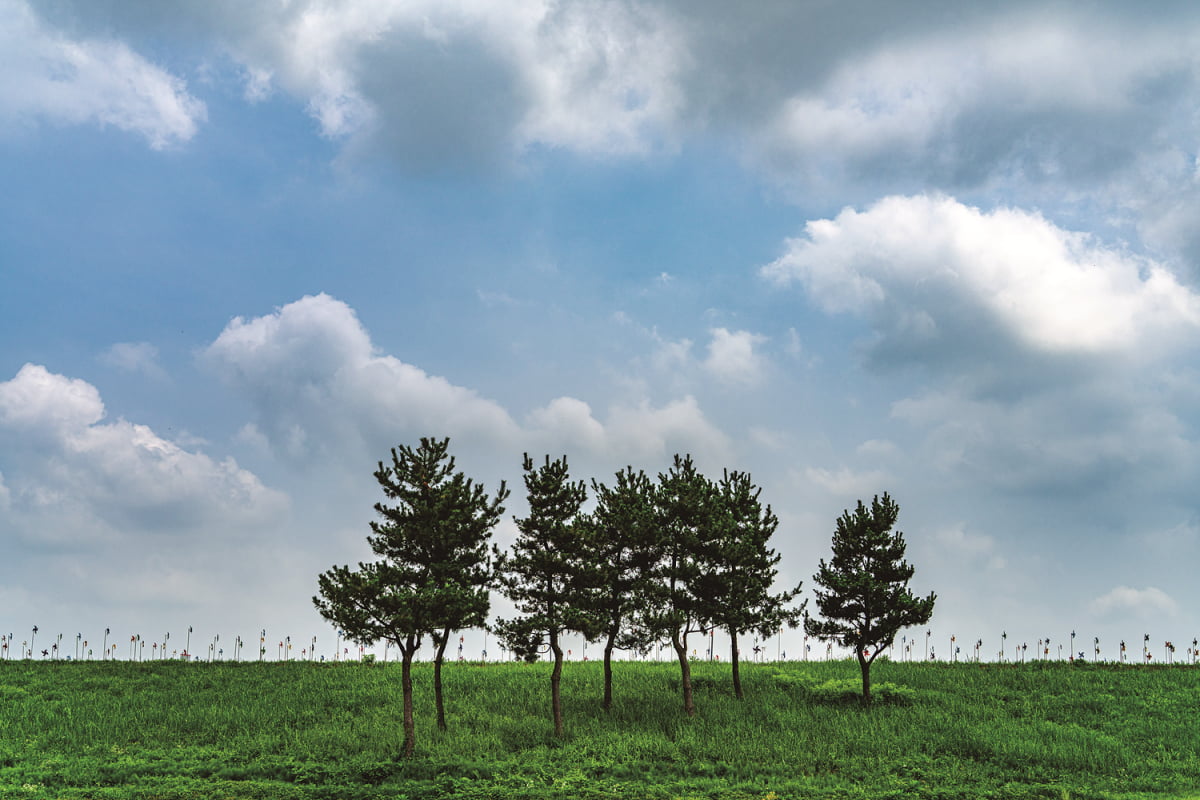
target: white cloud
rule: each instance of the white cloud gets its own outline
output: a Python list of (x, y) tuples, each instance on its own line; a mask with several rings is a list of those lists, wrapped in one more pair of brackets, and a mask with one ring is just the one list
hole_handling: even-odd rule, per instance
[(887, 485), (891, 478), (887, 473), (881, 470), (872, 470), (856, 471), (844, 466), (835, 470), (809, 467), (804, 469), (804, 476), (807, 481), (818, 486), (830, 494), (846, 498), (866, 500), (887, 490)]
[(1173, 343), (1193, 334), (1200, 323), (1200, 299), (1160, 265), (1097, 245), (1087, 236), (1058, 228), (1037, 214), (1006, 208), (986, 213), (946, 197), (888, 197), (861, 213), (847, 208), (835, 218), (808, 222), (805, 237), (788, 240), (787, 254), (762, 269), (763, 276), (783, 286), (798, 280), (828, 312), (852, 311), (867, 317), (889, 343), (912, 352), (933, 353), (978, 341), (981, 335), (996, 333), (1030, 350), (1055, 353), (1144, 352), (1165, 340)]
[(70, 431), (83, 430), (102, 419), (106, 412), (97, 389), (85, 381), (57, 375), (38, 365), (25, 364), (12, 380), (0, 384), (0, 424), (8, 428), (47, 432), (57, 435)]
[(27, 0), (0, 0), (0, 14), (6, 22), (0, 29), (0, 119), (21, 120), (28, 118), (70, 124), (92, 123), (141, 134), (153, 148), (160, 149), (191, 139), (206, 116), (205, 105), (189, 94), (183, 81), (147, 61), (121, 42), (101, 39), (72, 39), (47, 27), (35, 14)]
[(158, 351), (155, 346), (147, 342), (123, 342), (113, 344), (99, 356), (101, 362), (125, 372), (141, 373), (147, 376), (160, 379), (167, 376), (158, 362)]
[(1179, 133), (1167, 109), (1194, 88), (1198, 66), (1190, 44), (1194, 21), (1178, 19), (1175, 27), (1161, 24), (1163, 19), (1121, 20), (1110, 16), (1016, 10), (1010, 13), (984, 14), (966, 26), (926, 23), (923, 29), (869, 43), (856, 57), (828, 63), (822, 81), (783, 87), (792, 93), (775, 106), (760, 143), (776, 167), (787, 166), (808, 178), (868, 180), (873, 172), (883, 180), (898, 174), (931, 176), (942, 185), (976, 184), (998, 175), (1032, 181), (1070, 177), (1089, 178), (1121, 169), (1144, 142), (1155, 148)]
[(655, 330), (650, 333), (657, 344), (652, 357), (652, 362), (657, 369), (664, 372), (671, 372), (686, 367), (691, 359), (691, 350), (693, 343), (690, 339), (684, 338), (677, 341), (663, 339)]
[(944, 553), (953, 555), (968, 563), (984, 564), (988, 569), (1003, 569), (1008, 561), (997, 553), (995, 540), (990, 536), (968, 530), (963, 523), (950, 527), (944, 528), (935, 534), (935, 538)]
[(591, 407), (583, 401), (568, 397), (561, 397), (552, 401), (546, 406), (530, 413), (527, 420), (528, 427), (542, 433), (548, 441), (569, 452), (580, 448), (586, 451), (597, 452), (604, 450), (606, 438), (604, 426), (593, 417)]
[(856, 449), (856, 453), (860, 456), (867, 458), (879, 460), (893, 458), (899, 453), (899, 449), (893, 442), (883, 439), (872, 439), (862, 442)]
[(276, 87), (302, 100), (327, 137), (353, 137), (415, 164), (422, 155), (442, 160), (506, 157), (531, 146), (564, 147), (595, 154), (643, 153), (669, 144), (670, 125), (683, 104), (675, 76), (689, 61), (676, 27), (659, 10), (639, 3), (515, 1), (501, 5), (476, 0), (395, 2), (352, 0), (335, 4), (303, 0), (234, 11), (212, 6), (192, 9), (190, 14), (215, 33), (245, 71), (247, 96), (258, 100)]
[(1152, 619), (1162, 614), (1175, 615), (1179, 609), (1178, 604), (1165, 592), (1155, 587), (1137, 589), (1122, 585), (1093, 600), (1090, 605), (1091, 612), (1101, 616), (1109, 616), (1125, 614), (1131, 614), (1141, 618)]
[(12, 380), (0, 383), (0, 437), (10, 471), (9, 506), (22, 514), (71, 517), (86, 529), (75, 530), (63, 523), (43, 532), (30, 525), (28, 533), (51, 540), (92, 538), (98, 521), (114, 532), (181, 531), (213, 525), (221, 529), (261, 523), (286, 509), (286, 497), (265, 487), (256, 476), (229, 459), (217, 462), (202, 453), (190, 452), (154, 433), (150, 428), (121, 419), (104, 423), (105, 410), (97, 389), (84, 381), (52, 373), (42, 366), (26, 364)]
[(324, 294), (307, 297), (279, 308), (275, 313), (250, 320), (235, 318), (205, 351), (205, 358), (228, 383), (251, 397), (257, 414), (256, 429), (269, 440), (276, 451), (299, 460), (378, 442), (394, 442), (399, 434), (406, 437), (429, 435), (472, 436), (487, 441), (513, 441), (518, 427), (503, 408), (469, 390), (392, 357), (378, 354), (352, 308)]
[(611, 458), (658, 457), (676, 452), (726, 452), (728, 439), (706, 419), (694, 397), (689, 396), (655, 407), (647, 401), (614, 405), (601, 423), (585, 401), (562, 396), (528, 414), (522, 426), (500, 404), (394, 357), (378, 353), (351, 307), (322, 293), (287, 304), (272, 314), (251, 320), (233, 319), (203, 356), (226, 381), (251, 398), (257, 416), (252, 429), (244, 429), (243, 440), (267, 439), (275, 451), (302, 462), (317, 456), (358, 456), (388, 443), (429, 435), (468, 439), (475, 444), (510, 449), (535, 445), (550, 451), (578, 448)]
[(710, 330), (712, 337), (708, 346), (708, 355), (703, 364), (704, 368), (721, 381), (729, 384), (750, 385), (758, 383), (763, 377), (766, 366), (766, 359), (754, 349), (768, 341), (766, 337), (746, 331), (730, 331), (725, 328), (715, 328)]
[(617, 406), (610, 411), (607, 427), (611, 442), (611, 451), (638, 460), (643, 460), (687, 453), (713, 460), (724, 458), (730, 450), (730, 441), (724, 433), (706, 418), (695, 398), (690, 395), (660, 407), (653, 407), (647, 401), (631, 406)]

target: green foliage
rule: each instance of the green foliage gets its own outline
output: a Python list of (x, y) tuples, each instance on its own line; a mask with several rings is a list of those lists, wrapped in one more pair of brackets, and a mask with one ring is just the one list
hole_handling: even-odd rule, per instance
[(715, 599), (708, 619), (711, 624), (728, 632), (733, 643), (732, 659), (735, 694), (742, 698), (737, 640), (742, 634), (756, 632), (765, 638), (779, 631), (785, 624), (793, 628), (799, 623), (806, 602), (795, 608), (789, 606), (800, 593), (802, 586), (779, 594), (771, 594), (780, 557), (768, 544), (780, 522), (769, 505), (764, 507), (760, 499), (761, 491), (746, 472), (726, 471), (716, 489), (716, 504), (719, 523), (711, 568), (701, 579), (710, 585), (702, 593)]
[(587, 555), (578, 521), (581, 506), (586, 499), (586, 487), (583, 481), (570, 482), (566, 457), (552, 461), (547, 455), (544, 465), (536, 469), (527, 453), (523, 459), (524, 477), (530, 509), (528, 516), (515, 520), (519, 534), (510, 552), (495, 551), (496, 580), (500, 588), (522, 614), (519, 618), (495, 621), (494, 631), (518, 653), (539, 638), (548, 643), (567, 630), (582, 630), (586, 627), (576, 597), (577, 576)]
[(832, 543), (833, 557), (829, 563), (822, 559), (814, 579), (820, 588), (815, 593), (818, 609), (824, 619), (805, 618), (805, 632), (811, 636), (834, 639), (855, 652), (861, 668), (863, 702), (870, 703), (870, 665), (881, 652), (892, 644), (902, 628), (926, 623), (931, 618), (936, 596), (932, 591), (926, 598), (916, 598), (907, 586), (915, 571), (904, 559), (906, 545), (901, 532), (891, 532), (897, 521), (899, 508), (886, 492), (883, 497), (876, 496), (869, 511), (860, 500), (853, 514), (846, 510), (838, 520)]
[(631, 466), (615, 473), (615, 484), (611, 487), (593, 480), (592, 484), (597, 503), (595, 510), (582, 521), (581, 531), (586, 537), (587, 557), (577, 577), (580, 609), (584, 612), (589, 639), (610, 638), (618, 650), (640, 649), (652, 643), (655, 638), (644, 630), (630, 625), (637, 611), (645, 606), (653, 570), (661, 556), (653, 497), (654, 485), (644, 471), (634, 472)]
[(615, 484), (611, 488), (594, 480), (592, 484), (597, 503), (594, 511), (582, 520), (579, 527), (587, 553), (576, 574), (577, 608), (582, 612), (586, 636), (591, 641), (604, 640), (605, 684), (602, 705), (607, 710), (612, 704), (611, 662), (614, 650), (637, 650), (649, 648), (654, 640), (653, 634), (633, 622), (639, 610), (648, 606), (654, 572), (661, 558), (653, 496), (654, 486), (644, 471), (634, 472), (631, 466), (615, 473)]
[[(412, 755), (415, 739), (411, 683), (407, 669), (425, 634), (433, 636), (439, 645), (439, 658), (451, 630), (484, 624), (489, 605), (488, 587), (492, 579), (487, 550), (491, 532), (504, 510), (502, 504), (508, 493), (503, 481), (495, 498), (489, 500), (483, 488), (455, 470), (455, 459), (448, 454), (449, 439), (422, 438), (418, 449), (405, 446), (391, 449), (392, 467), (379, 462), (375, 477), (387, 498), (396, 505), (375, 504), (380, 520), (372, 521), (368, 541), (380, 561), (359, 564), (357, 570), (335, 566), (318, 577), (319, 595), (312, 600), (321, 615), (340, 628), (349, 639), (365, 644), (385, 639), (399, 647), (406, 670), (403, 680), (404, 754)], [(446, 727), (440, 681), (435, 681), (438, 727)]]
[(497, 619), (494, 631), (518, 656), (530, 660), (536, 647), (544, 640), (555, 658), (551, 681), (553, 724), (557, 736), (565, 734), (559, 687), (564, 654), (558, 640), (565, 630), (586, 631), (588, 627), (579, 597), (578, 578), (589, 555), (579, 520), (580, 509), (586, 498), (586, 487), (583, 481), (574, 483), (569, 480), (566, 456), (553, 461), (547, 455), (543, 466), (535, 470), (532, 459), (525, 453), (523, 464), (530, 511), (527, 517), (516, 520), (519, 533), (510, 553), (495, 552), (497, 582), (522, 615), (509, 620)]
[[(1200, 692), (1200, 669), (1098, 665), (1078, 670), (1067, 664), (971, 665), (880, 663), (880, 703), (866, 715), (844, 700), (857, 670), (852, 661), (745, 665), (749, 699), (738, 703), (727, 689), (727, 667), (709, 662), (694, 664), (704, 713), (690, 719), (679, 716), (671, 685), (679, 673), (668, 663), (622, 663), (623, 689), (607, 714), (589, 700), (601, 683), (601, 664), (570, 662), (564, 666), (564, 701), (573, 720), (571, 736), (556, 740), (538, 720), (544, 710), (543, 664), (447, 664), (447, 688), (463, 700), (457, 726), (424, 738), (413, 759), (394, 759), (399, 736), (391, 709), (399, 693), (397, 664), (295, 662), (252, 664), (0, 662), (0, 797), (57, 798), (437, 798), (720, 798), (760, 800), (774, 791), (778, 798), (1154, 798), (1194, 796), (1200, 767), (1200, 731), (1194, 723), (1194, 699)], [(416, 664), (412, 670), (418, 688), (430, 686), (432, 665)], [(428, 691), (418, 693), (417, 713), (433, 713)]]
[(312, 598), (321, 615), (345, 631), (347, 638), (366, 644), (385, 638), (402, 647), (406, 637), (423, 635), (484, 624), (488, 607), (488, 586), (491, 578), (487, 547), (491, 532), (503, 512), (502, 504), (508, 493), (503, 481), (494, 499), (488, 499), (484, 488), (455, 470), (455, 459), (448, 454), (449, 439), (422, 438), (418, 449), (407, 446), (392, 449), (392, 466), (379, 463), (375, 476), (386, 497), (396, 505), (376, 504), (374, 508), (382, 519), (371, 522), (370, 546), (382, 561), (360, 565), (357, 571), (337, 566), (319, 577), (320, 596)]

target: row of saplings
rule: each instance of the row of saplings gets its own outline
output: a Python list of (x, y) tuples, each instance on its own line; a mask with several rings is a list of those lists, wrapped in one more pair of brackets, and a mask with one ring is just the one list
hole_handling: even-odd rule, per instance
[(703, 476), (688, 457), (675, 456), (672, 466), (654, 480), (630, 466), (616, 473), (613, 486), (591, 481), (596, 507), (586, 514), (587, 484), (570, 480), (566, 457), (537, 464), (525, 454), (523, 466), (529, 513), (515, 520), (519, 533), (510, 551), (501, 551), (489, 542), (509, 493), (503, 481), (494, 496), (457, 470), (446, 439), (421, 438), (419, 447), (392, 448), (392, 465), (379, 464), (375, 475), (388, 502), (377, 503), (368, 541), (379, 561), (333, 568), (319, 576), (319, 596), (312, 598), (319, 612), (358, 643), (390, 642), (402, 652), (404, 756), (413, 754), (415, 739), (410, 665), (426, 634), (435, 642), (434, 683), (438, 727), (446, 729), (441, 674), (444, 652), (453, 631), (487, 625), (490, 589), (499, 588), (521, 614), (488, 626), (514, 654), (532, 659), (539, 650), (552, 652), (551, 695), (555, 734), (564, 734), (560, 694), (564, 633), (575, 632), (604, 645), (604, 709), (612, 705), (612, 654), (615, 649), (641, 650), (656, 641), (669, 641), (678, 658), (685, 713), (694, 714), (687, 636), (720, 628), (730, 634), (734, 693), (741, 699), (737, 639), (752, 632), (765, 637), (803, 622), (806, 633), (855, 648), (862, 671), (864, 705), (870, 701), (869, 666), (902, 627), (924, 624), (931, 617), (935, 596), (916, 598), (906, 586), (914, 571), (904, 560), (904, 536), (892, 531), (899, 509), (887, 494), (838, 518), (831, 561), (821, 561), (815, 580), (820, 619), (805, 615), (805, 603), (794, 604), (801, 588), (772, 594), (779, 556), (768, 544), (779, 523), (747, 472), (725, 471), (718, 482)]

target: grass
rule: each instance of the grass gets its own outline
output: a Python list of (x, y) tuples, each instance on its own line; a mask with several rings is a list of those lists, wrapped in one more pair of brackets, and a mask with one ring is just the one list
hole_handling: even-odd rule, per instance
[(858, 667), (850, 661), (744, 665), (745, 701), (733, 699), (726, 666), (695, 663), (698, 717), (682, 716), (676, 664), (616, 664), (616, 704), (608, 715), (600, 710), (601, 674), (598, 663), (567, 663), (563, 689), (568, 736), (558, 741), (551, 734), (547, 664), (448, 665), (445, 674), (450, 730), (435, 730), (430, 665), (415, 666), (418, 734), (417, 757), (400, 762), (399, 671), (396, 665), (0, 662), (0, 798), (395, 798), (415, 797), (627, 798), (1101, 798), (1200, 797), (1200, 727), (1196, 723), (1200, 668), (1131, 667), (1052, 663), (1017, 666), (878, 663), (872, 673), (877, 704), (867, 712), (857, 705)]

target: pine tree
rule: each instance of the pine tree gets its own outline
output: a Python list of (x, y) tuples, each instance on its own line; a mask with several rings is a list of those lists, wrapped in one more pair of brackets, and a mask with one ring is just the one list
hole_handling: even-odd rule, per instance
[(768, 504), (765, 509), (760, 500), (761, 489), (754, 485), (748, 472), (725, 471), (717, 489), (720, 518), (719, 535), (716, 542), (717, 557), (712, 570), (703, 579), (714, 584), (705, 592), (718, 600), (712, 622), (729, 633), (731, 644), (731, 665), (735, 695), (739, 700), (744, 697), (740, 676), (740, 656), (738, 641), (740, 635), (755, 632), (765, 639), (786, 625), (795, 628), (801, 620), (806, 602), (795, 608), (788, 607), (801, 591), (801, 586), (778, 594), (771, 594), (781, 557), (767, 544), (780, 523)]
[(529, 507), (528, 517), (515, 520), (519, 533), (510, 553), (496, 552), (496, 572), (498, 583), (522, 616), (508, 620), (498, 619), (493, 629), (515, 653), (527, 657), (543, 642), (553, 655), (554, 663), (551, 678), (552, 713), (555, 735), (561, 737), (564, 733), (560, 690), (563, 658), (561, 638), (566, 631), (583, 631), (586, 627), (575, 596), (576, 577), (587, 554), (579, 522), (580, 509), (586, 498), (586, 484), (582, 481), (572, 483), (569, 478), (566, 456), (552, 462), (547, 455), (543, 466), (535, 470), (532, 459), (526, 453), (523, 462)]
[(440, 676), (441, 660), (450, 631), (484, 624), (489, 606), (488, 588), (491, 580), (487, 546), (493, 529), (504, 510), (502, 504), (509, 492), (502, 481), (495, 497), (489, 500), (484, 488), (455, 470), (455, 461), (448, 453), (449, 439), (422, 438), (416, 451), (407, 445), (392, 449), (392, 466), (379, 463), (375, 476), (387, 498), (397, 505), (374, 505), (382, 520), (372, 521), (368, 542), (380, 561), (359, 564), (357, 570), (336, 566), (319, 577), (319, 596), (312, 599), (321, 615), (346, 632), (347, 637), (363, 645), (386, 639), (401, 651), (404, 727), (404, 756), (411, 756), (416, 742), (412, 698), (411, 664), (425, 634), (433, 636), (439, 645), (434, 671), (439, 728), (446, 728)]
[(680, 666), (682, 692), (685, 714), (695, 716), (695, 709), (687, 642), (689, 634), (709, 632), (716, 607), (715, 584), (704, 577), (714, 569), (719, 521), (715, 488), (707, 478), (698, 472), (690, 456), (682, 458), (676, 454), (672, 467), (664, 474), (660, 473), (654, 494), (658, 531), (658, 544), (661, 554), (646, 605), (639, 614), (637, 622), (657, 638), (666, 636), (675, 652)]
[(653, 635), (632, 623), (637, 611), (645, 607), (652, 573), (660, 558), (653, 501), (653, 484), (643, 471), (634, 472), (629, 466), (615, 474), (616, 482), (612, 488), (593, 480), (592, 484), (597, 503), (595, 510), (586, 518), (584, 528), (589, 556), (581, 565), (579, 580), (579, 604), (586, 618), (586, 635), (590, 641), (603, 640), (604, 689), (602, 708), (607, 711), (612, 707), (612, 657), (614, 650), (642, 649), (653, 641)]
[(932, 591), (925, 599), (914, 596), (907, 586), (915, 569), (904, 560), (906, 545), (901, 532), (891, 533), (898, 517), (899, 507), (885, 492), (883, 497), (876, 496), (868, 510), (860, 500), (853, 514), (847, 511), (839, 518), (832, 542), (833, 556), (830, 563), (821, 560), (814, 580), (822, 588), (815, 591), (817, 605), (823, 620), (805, 619), (805, 632), (811, 636), (836, 639), (841, 645), (854, 648), (862, 673), (863, 705), (870, 705), (870, 667), (878, 655), (893, 643), (898, 632), (905, 627), (925, 624), (931, 618), (936, 597)]

